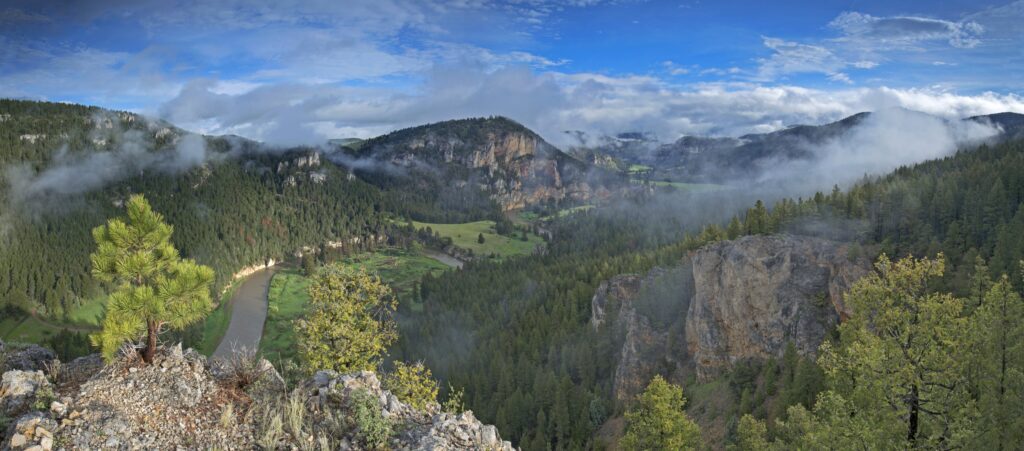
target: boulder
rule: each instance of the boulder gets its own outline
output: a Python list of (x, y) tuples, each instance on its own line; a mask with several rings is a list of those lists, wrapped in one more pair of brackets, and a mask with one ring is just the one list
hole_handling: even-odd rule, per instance
[(41, 412), (32, 412), (19, 417), (11, 424), (6, 433), (5, 440), (0, 448), (7, 450), (46, 451), (53, 449), (54, 443), (54, 435), (59, 428), (56, 422)]
[(36, 399), (39, 391), (48, 389), (52, 392), (52, 386), (44, 374), (40, 371), (28, 371), (14, 370), (3, 373), (0, 383), (0, 415), (9, 417), (13, 417), (31, 408)]
[(46, 370), (48, 365), (57, 358), (56, 354), (52, 351), (46, 348), (34, 344), (18, 349), (9, 349), (0, 372), (4, 372), (14, 370), (29, 371)]

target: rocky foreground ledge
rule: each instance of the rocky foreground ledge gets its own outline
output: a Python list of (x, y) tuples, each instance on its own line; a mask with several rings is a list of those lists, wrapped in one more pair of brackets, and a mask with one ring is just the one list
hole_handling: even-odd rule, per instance
[[(152, 365), (145, 365), (134, 356), (124, 356), (105, 366), (96, 355), (63, 364), (40, 360), (51, 355), (36, 347), (14, 350), (0, 346), (0, 368), (4, 369), (0, 391), (0, 424), (3, 437), (0, 449), (41, 451), (55, 449), (367, 449), (365, 423), (368, 412), (391, 428), (380, 448), (407, 450), (513, 450), (509, 441), (502, 441), (495, 427), (481, 424), (469, 411), (459, 414), (441, 412), (437, 405), (418, 411), (383, 388), (373, 372), (346, 374), (322, 371), (290, 390), (270, 362), (260, 361), (243, 368), (212, 364), (201, 354), (179, 346), (160, 349)], [(41, 358), (26, 365), (22, 354), (28, 351)], [(355, 398), (369, 401), (370, 405), (352, 403)], [(19, 363), (17, 369), (4, 362)]]

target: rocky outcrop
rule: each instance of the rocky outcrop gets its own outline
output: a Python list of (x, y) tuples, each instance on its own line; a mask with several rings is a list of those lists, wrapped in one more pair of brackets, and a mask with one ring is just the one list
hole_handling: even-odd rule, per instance
[[(340, 374), (322, 371), (290, 392), (284, 380), (267, 360), (242, 359), (212, 364), (203, 356), (190, 349), (183, 351), (180, 346), (159, 349), (152, 364), (144, 364), (133, 351), (102, 367), (82, 384), (60, 384), (55, 401), (52, 387), (43, 372), (5, 372), (0, 390), (0, 405), (7, 406), (0, 415), (14, 419), (3, 434), (0, 449), (22, 450), (79, 449), (362, 449), (347, 397), (361, 389), (377, 402), (382, 419), (392, 425), (386, 448), (400, 450), (512, 450), (510, 442), (502, 441), (495, 427), (479, 423), (470, 411), (459, 414), (443, 413), (435, 404), (424, 411), (413, 408), (383, 388), (374, 373)], [(73, 365), (84, 369), (93, 365), (93, 357)]]
[(752, 236), (710, 245), (697, 251), (692, 257), (696, 293), (686, 319), (686, 342), (696, 365), (698, 378), (705, 379), (718, 374), (740, 360), (751, 358), (781, 357), (787, 342), (792, 341), (800, 354), (813, 356), (826, 335), (848, 311), (841, 298), (855, 280), (867, 273), (867, 262), (850, 262), (846, 246), (822, 239), (781, 235), (777, 236)]
[(570, 200), (584, 202), (611, 196), (611, 191), (605, 187), (615, 181), (624, 186), (628, 186), (611, 173), (569, 156), (546, 142), (532, 131), (513, 121), (501, 117), (450, 121), (402, 130), (367, 141), (359, 150), (359, 156), (375, 160), (371, 165), (360, 159), (358, 164), (353, 164), (350, 158), (337, 159), (357, 169), (371, 167), (375, 171), (436, 180), (449, 190), (479, 189), (505, 210), (513, 210), (551, 200), (556, 201)]
[(52, 395), (52, 386), (42, 371), (29, 371), (14, 370), (3, 373), (0, 383), (0, 416), (12, 418), (28, 410), (48, 392)]
[(54, 448), (54, 433), (58, 428), (56, 421), (49, 417), (43, 412), (32, 412), (18, 418), (11, 425), (7, 433), (8, 440), (3, 443), (3, 449), (7, 450), (48, 451)]
[[(384, 417), (394, 424), (400, 425), (398, 434), (391, 439), (391, 449), (448, 451), (461, 450), (513, 450), (510, 442), (502, 441), (495, 426), (481, 424), (470, 412), (455, 414), (441, 412), (437, 406), (432, 406), (426, 411), (417, 410), (402, 402), (393, 394), (381, 388), (381, 384), (373, 372), (364, 372), (341, 375), (330, 371), (320, 371), (297, 390), (317, 412), (337, 410), (346, 404), (347, 400), (355, 391), (364, 390), (379, 402)], [(353, 443), (345, 441), (339, 446), (344, 450)]]
[(673, 379), (683, 379), (688, 361), (687, 350), (680, 338), (687, 305), (692, 294), (692, 283), (687, 283), (687, 267), (666, 269), (656, 268), (644, 275), (630, 274), (617, 276), (601, 284), (592, 300), (591, 325), (597, 329), (608, 326), (616, 343), (620, 344), (613, 384), (613, 397), (619, 402), (629, 402), (641, 393), (653, 374), (662, 373)]
[(12, 347), (5, 352), (2, 346), (0, 349), (0, 353), (4, 353), (4, 358), (0, 365), (0, 372), (5, 372), (13, 370), (31, 371), (44, 370), (47, 365), (57, 358), (56, 354), (52, 350), (33, 344), (18, 348)]
[(656, 373), (681, 381), (692, 369), (700, 380), (707, 380), (729, 369), (740, 360), (780, 357), (791, 340), (800, 354), (814, 356), (822, 340), (839, 321), (850, 313), (841, 298), (853, 283), (868, 272), (868, 261), (850, 261), (846, 245), (817, 238), (780, 235), (776, 236), (753, 236), (709, 245), (695, 252), (673, 268), (656, 268), (644, 275), (629, 274), (617, 276), (601, 284), (592, 300), (591, 323), (598, 331), (607, 328), (617, 341), (617, 365), (613, 387), (615, 400), (631, 400)]
[(107, 366), (81, 387), (68, 407), (69, 418), (61, 418), (63, 428), (58, 432), (73, 449), (148, 449), (179, 446), (191, 448), (250, 449), (254, 443), (255, 429), (251, 424), (222, 424), (221, 417), (228, 391), (221, 387), (210, 373), (206, 358), (191, 350), (185, 352), (178, 346), (159, 352), (152, 365), (144, 365), (136, 358), (123, 358)]

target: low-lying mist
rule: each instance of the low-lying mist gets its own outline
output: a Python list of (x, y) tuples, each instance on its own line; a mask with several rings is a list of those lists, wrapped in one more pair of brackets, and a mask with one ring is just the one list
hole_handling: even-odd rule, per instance
[[(998, 136), (1002, 130), (995, 125), (971, 120), (948, 120), (909, 110), (894, 108), (872, 113), (845, 133), (821, 143), (807, 142), (802, 144), (812, 158), (804, 160), (768, 160), (761, 163), (760, 172), (753, 179), (755, 185), (774, 186), (791, 196), (807, 196), (815, 191), (829, 189), (834, 185), (845, 187), (866, 175), (882, 175), (899, 167), (951, 155), (960, 149), (976, 146)], [(748, 179), (733, 181), (737, 185), (749, 184)]]

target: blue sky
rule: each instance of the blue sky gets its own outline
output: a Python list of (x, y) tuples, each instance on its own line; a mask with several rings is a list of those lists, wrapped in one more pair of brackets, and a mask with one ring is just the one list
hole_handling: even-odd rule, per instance
[(499, 114), (518, 119), (557, 144), (566, 139), (565, 130), (582, 130), (591, 135), (646, 130), (667, 141), (683, 135), (733, 135), (774, 130), (796, 123), (822, 123), (861, 111), (903, 107), (948, 117), (1024, 110), (1024, 26), (1024, 1), (707, 1), (493, 0), (229, 1), (14, 1), (0, 6), (0, 96), (75, 102), (143, 112), (200, 132), (236, 134), (277, 143), (313, 143), (332, 137), (376, 135), (396, 128), (451, 118)]

